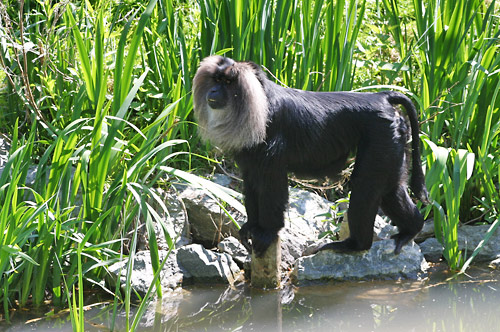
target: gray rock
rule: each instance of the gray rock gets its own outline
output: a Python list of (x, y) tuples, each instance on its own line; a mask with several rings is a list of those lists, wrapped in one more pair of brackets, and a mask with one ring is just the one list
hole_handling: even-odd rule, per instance
[(317, 238), (309, 237), (311, 238), (306, 238), (298, 236), (296, 234), (293, 230), (285, 227), (280, 231), (281, 249), (281, 267), (282, 271), (286, 271), (292, 268), (294, 263), (296, 259), (302, 256), (304, 251), (309, 247), (315, 246), (317, 242)]
[(415, 242), (419, 243), (424, 241), (425, 239), (429, 238), (434, 237), (434, 224), (433, 219), (429, 219), (425, 221), (423, 228), (415, 238)]
[(193, 278), (195, 282), (220, 283), (226, 283), (233, 284), (239, 275), (240, 273), (240, 269), (230, 256), (226, 253), (218, 254), (211, 251), (207, 250), (202, 246), (198, 244), (192, 244), (178, 249), (177, 256), (178, 264), (184, 268)]
[(232, 182), (232, 180), (229, 176), (222, 174), (215, 174), (209, 179), (215, 183), (225, 187), (229, 187)]
[[(465, 225), (459, 227), (457, 235), (458, 239), (459, 250), (463, 250), (470, 256), (479, 243), (483, 240), (490, 226), (490, 225), (469, 226)], [(498, 227), (487, 242), (482, 244), (483, 246), (479, 254), (475, 257), (475, 261), (491, 261), (500, 258), (500, 227)]]
[(164, 232), (165, 229), (175, 242), (175, 247), (177, 248), (192, 243), (190, 236), (190, 228), (187, 219), (186, 213), (182, 205), (182, 203), (177, 193), (173, 191), (166, 191), (160, 188), (155, 188), (154, 190), (160, 199), (160, 203), (151, 197), (150, 203), (153, 208), (160, 216), (162, 225), (156, 221), (155, 226), (155, 232), (159, 248), (162, 249), (168, 250), (168, 246)]
[[(281, 230), (280, 235), (282, 241), (283, 269), (289, 269), (310, 243), (318, 240), (320, 234), (325, 231), (331, 229), (331, 225), (322, 214), (328, 213), (333, 204), (317, 195), (303, 190), (290, 188), (289, 206), (285, 214), (285, 227)], [(239, 240), (238, 229), (216, 202), (203, 191), (190, 185), (179, 188), (181, 197), (186, 207), (193, 241), (209, 248), (215, 246), (225, 238), (232, 236)], [(246, 217), (236, 211), (230, 211), (240, 225), (246, 222)], [(220, 183), (225, 183), (224, 176), (218, 176), (216, 180)]]
[(250, 259), (250, 255), (246, 249), (239, 241), (239, 240), (234, 237), (230, 236), (220, 242), (217, 246), (220, 252), (229, 254), (240, 267), (243, 267), (244, 263)]
[(374, 236), (378, 239), (390, 239), (392, 235), (394, 235), (398, 233), (398, 231), (397, 227), (389, 223), (387, 218), (384, 219), (384, 218), (378, 215), (376, 215), (374, 226)]
[[(131, 286), (142, 296), (144, 296), (153, 280), (154, 274), (151, 262), (150, 251), (139, 251), (134, 256), (134, 262), (131, 278)], [(161, 280), (162, 291), (166, 291), (169, 289), (174, 289), (182, 285), (185, 279), (189, 279), (191, 275), (177, 263), (176, 250), (173, 250), (169, 256), (163, 268), (160, 276)], [(125, 259), (122, 261), (109, 266), (109, 272), (114, 276), (120, 276), (120, 283), (123, 287), (126, 282), (127, 264), (129, 259)], [(160, 263), (166, 256), (168, 251), (164, 250), (159, 250)], [(114, 286), (115, 278), (110, 278), (108, 281)]]
[(289, 188), (289, 206), (285, 213), (285, 226), (280, 232), (282, 251), (282, 267), (284, 270), (289, 269), (308, 247), (314, 246), (315, 242), (324, 243), (319, 238), (320, 234), (334, 228), (324, 215), (331, 212), (332, 203), (316, 194), (304, 190), (293, 188)]
[[(373, 242), (378, 241), (384, 239), (390, 239), (392, 235), (393, 235), (398, 233), (397, 227), (393, 226), (382, 217), (378, 215), (376, 215), (374, 226)], [(315, 250), (327, 243), (334, 241), (329, 238), (323, 238), (320, 240), (312, 241), (308, 241), (305, 249), (301, 256), (305, 256), (313, 254)], [(344, 215), (344, 219), (340, 225), (339, 236), (340, 241), (345, 239), (349, 237), (349, 232), (347, 219), (347, 211)]]
[(443, 250), (444, 248), (440, 242), (435, 238), (428, 238), (423, 242), (419, 244), (421, 250), (424, 255), (424, 256), (427, 261), (436, 263), (441, 261)]
[[(24, 185), (25, 185), (32, 188), (34, 186), (38, 168), (36, 165), (31, 165), (33, 166), (29, 166), (26, 176), (26, 179)], [(12, 172), (11, 171), (10, 169), (6, 170), (4, 165), (0, 166), (0, 177), (4, 171), (8, 172)], [(32, 200), (33, 196), (30, 192), (26, 199), (28, 199)], [(46, 178), (46, 182), (48, 182), (49, 176), (49, 175), (47, 171)], [(9, 177), (10, 176), (12, 175), (9, 173)], [(74, 172), (74, 169), (71, 170)], [(5, 159), (6, 163), (7, 159)]]
[[(208, 248), (215, 247), (224, 237), (232, 236), (239, 238), (238, 233), (238, 229), (231, 219), (227, 215), (214, 199), (209, 196), (202, 190), (190, 185), (188, 185), (180, 190), (179, 196), (182, 200), (186, 208), (193, 242), (199, 243)], [(237, 211), (231, 210), (233, 217), (241, 226), (246, 218)]]
[(408, 245), (404, 246), (400, 254), (394, 256), (394, 241), (390, 240), (383, 240), (374, 243), (369, 251), (348, 254), (329, 251), (323, 251), (311, 256), (303, 257), (297, 260), (293, 273), (293, 278), (296, 283), (300, 284), (313, 281), (326, 280), (362, 280), (385, 279), (418, 279), (425, 276), (428, 265), (416, 244)]
[[(228, 254), (218, 254), (207, 250), (200, 245), (192, 244), (172, 251), (165, 264), (160, 276), (162, 291), (169, 291), (181, 286), (188, 281), (211, 283), (216, 282), (233, 284), (240, 272), (240, 269)], [(138, 251), (134, 257), (134, 264), (131, 277), (131, 285), (141, 296), (145, 295), (149, 287), (153, 280), (154, 274), (149, 251)], [(122, 261), (109, 266), (109, 272), (114, 276), (120, 275), (120, 283), (123, 287), (126, 282), (126, 274), (128, 259)], [(160, 262), (166, 257), (168, 251), (164, 250), (159, 250)], [(115, 278), (111, 278), (107, 281), (114, 286)]]
[[(323, 225), (326, 218), (324, 214), (331, 212), (331, 208), (334, 204), (314, 193), (305, 190), (294, 188), (289, 188), (289, 206), (285, 213), (286, 221), (290, 222), (289, 228), (290, 228), (302, 233), (307, 236), (316, 235), (325, 230)], [(309, 226), (308, 228), (304, 228), (305, 225)]]
[[(320, 234), (334, 229), (334, 227), (326, 215), (332, 212), (333, 203), (313, 193), (301, 189), (289, 188), (289, 206), (285, 213), (285, 226), (280, 232), (282, 252), (282, 270), (286, 271), (292, 268), (296, 260), (309, 250), (330, 241), (329, 239), (319, 239)], [(194, 242), (203, 244), (206, 248), (214, 246), (225, 238), (232, 236), (238, 240), (237, 229), (218, 205), (216, 201), (194, 186), (186, 186), (180, 194), (186, 206)], [(377, 215), (373, 234), (376, 239), (387, 239), (397, 232), (397, 228), (391, 225), (381, 217)], [(248, 259), (245, 253), (239, 258), (229, 249), (225, 249), (226, 243), (218, 249), (233, 256), (240, 266)], [(218, 176), (216, 182), (221, 183), (230, 183), (230, 179), (224, 176)], [(236, 212), (238, 222), (242, 225), (246, 218)], [(235, 246), (241, 246), (235, 239), (228, 242)], [(392, 247), (394, 241), (390, 240)]]
[(315, 251), (324, 245), (329, 243), (333, 241), (329, 238), (325, 238), (327, 237), (323, 238), (318, 241), (308, 241), (308, 244), (302, 254), (302, 256), (308, 256), (314, 254)]

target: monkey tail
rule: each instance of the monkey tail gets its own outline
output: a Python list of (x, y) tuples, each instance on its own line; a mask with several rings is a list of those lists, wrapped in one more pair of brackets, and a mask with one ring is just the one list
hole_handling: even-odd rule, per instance
[(428, 192), (426, 188), (424, 175), (422, 170), (421, 163), (419, 128), (417, 112), (413, 102), (408, 97), (401, 93), (397, 92), (388, 92), (388, 101), (392, 104), (402, 105), (405, 109), (409, 119), (411, 128), (412, 146), (412, 173), (410, 181), (410, 188), (416, 196), (419, 199), (424, 203), (429, 203), (428, 198)]

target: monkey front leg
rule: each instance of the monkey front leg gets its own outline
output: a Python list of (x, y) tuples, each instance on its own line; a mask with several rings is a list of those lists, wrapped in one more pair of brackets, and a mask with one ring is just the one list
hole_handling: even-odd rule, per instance
[[(259, 179), (253, 178), (254, 182), (249, 184), (245, 178), (245, 205), (247, 210), (248, 222), (240, 229), (240, 238), (244, 246), (248, 249), (252, 249), (257, 256), (262, 256), (278, 235), (279, 230), (284, 226), (284, 213), (288, 200), (288, 185), (286, 173), (276, 173), (270, 174), (259, 174)], [(251, 238), (251, 247), (249, 242)]]
[(247, 222), (240, 228), (239, 233), (240, 241), (246, 249), (250, 252), (252, 252), (252, 235), (258, 226), (259, 215), (258, 200), (258, 193), (255, 188), (251, 185), (249, 177), (244, 175), (244, 191), (243, 189), (244, 197), (244, 201), (247, 214)]

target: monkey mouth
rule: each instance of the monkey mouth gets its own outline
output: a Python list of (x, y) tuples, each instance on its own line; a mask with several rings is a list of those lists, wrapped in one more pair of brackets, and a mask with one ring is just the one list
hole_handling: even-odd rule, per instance
[(226, 106), (226, 102), (222, 100), (215, 98), (207, 98), (207, 102), (211, 109), (221, 109), (225, 107)]

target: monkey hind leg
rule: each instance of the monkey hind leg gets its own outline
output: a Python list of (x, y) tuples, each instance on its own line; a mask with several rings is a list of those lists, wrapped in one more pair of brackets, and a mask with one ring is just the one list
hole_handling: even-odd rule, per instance
[(406, 186), (402, 186), (400, 185), (393, 191), (383, 197), (381, 207), (384, 212), (398, 228), (399, 233), (391, 237), (395, 240), (395, 254), (399, 254), (403, 246), (411, 241), (421, 230), (424, 224), (424, 220), (418, 209), (408, 194)]
[(373, 179), (364, 179), (367, 181), (356, 181), (351, 196), (348, 212), (349, 238), (342, 241), (337, 241), (324, 245), (314, 252), (325, 250), (331, 250), (345, 253), (362, 251), (370, 249), (373, 241), (373, 228), (376, 215), (380, 202), (380, 193), (378, 189), (380, 185), (373, 185)]

